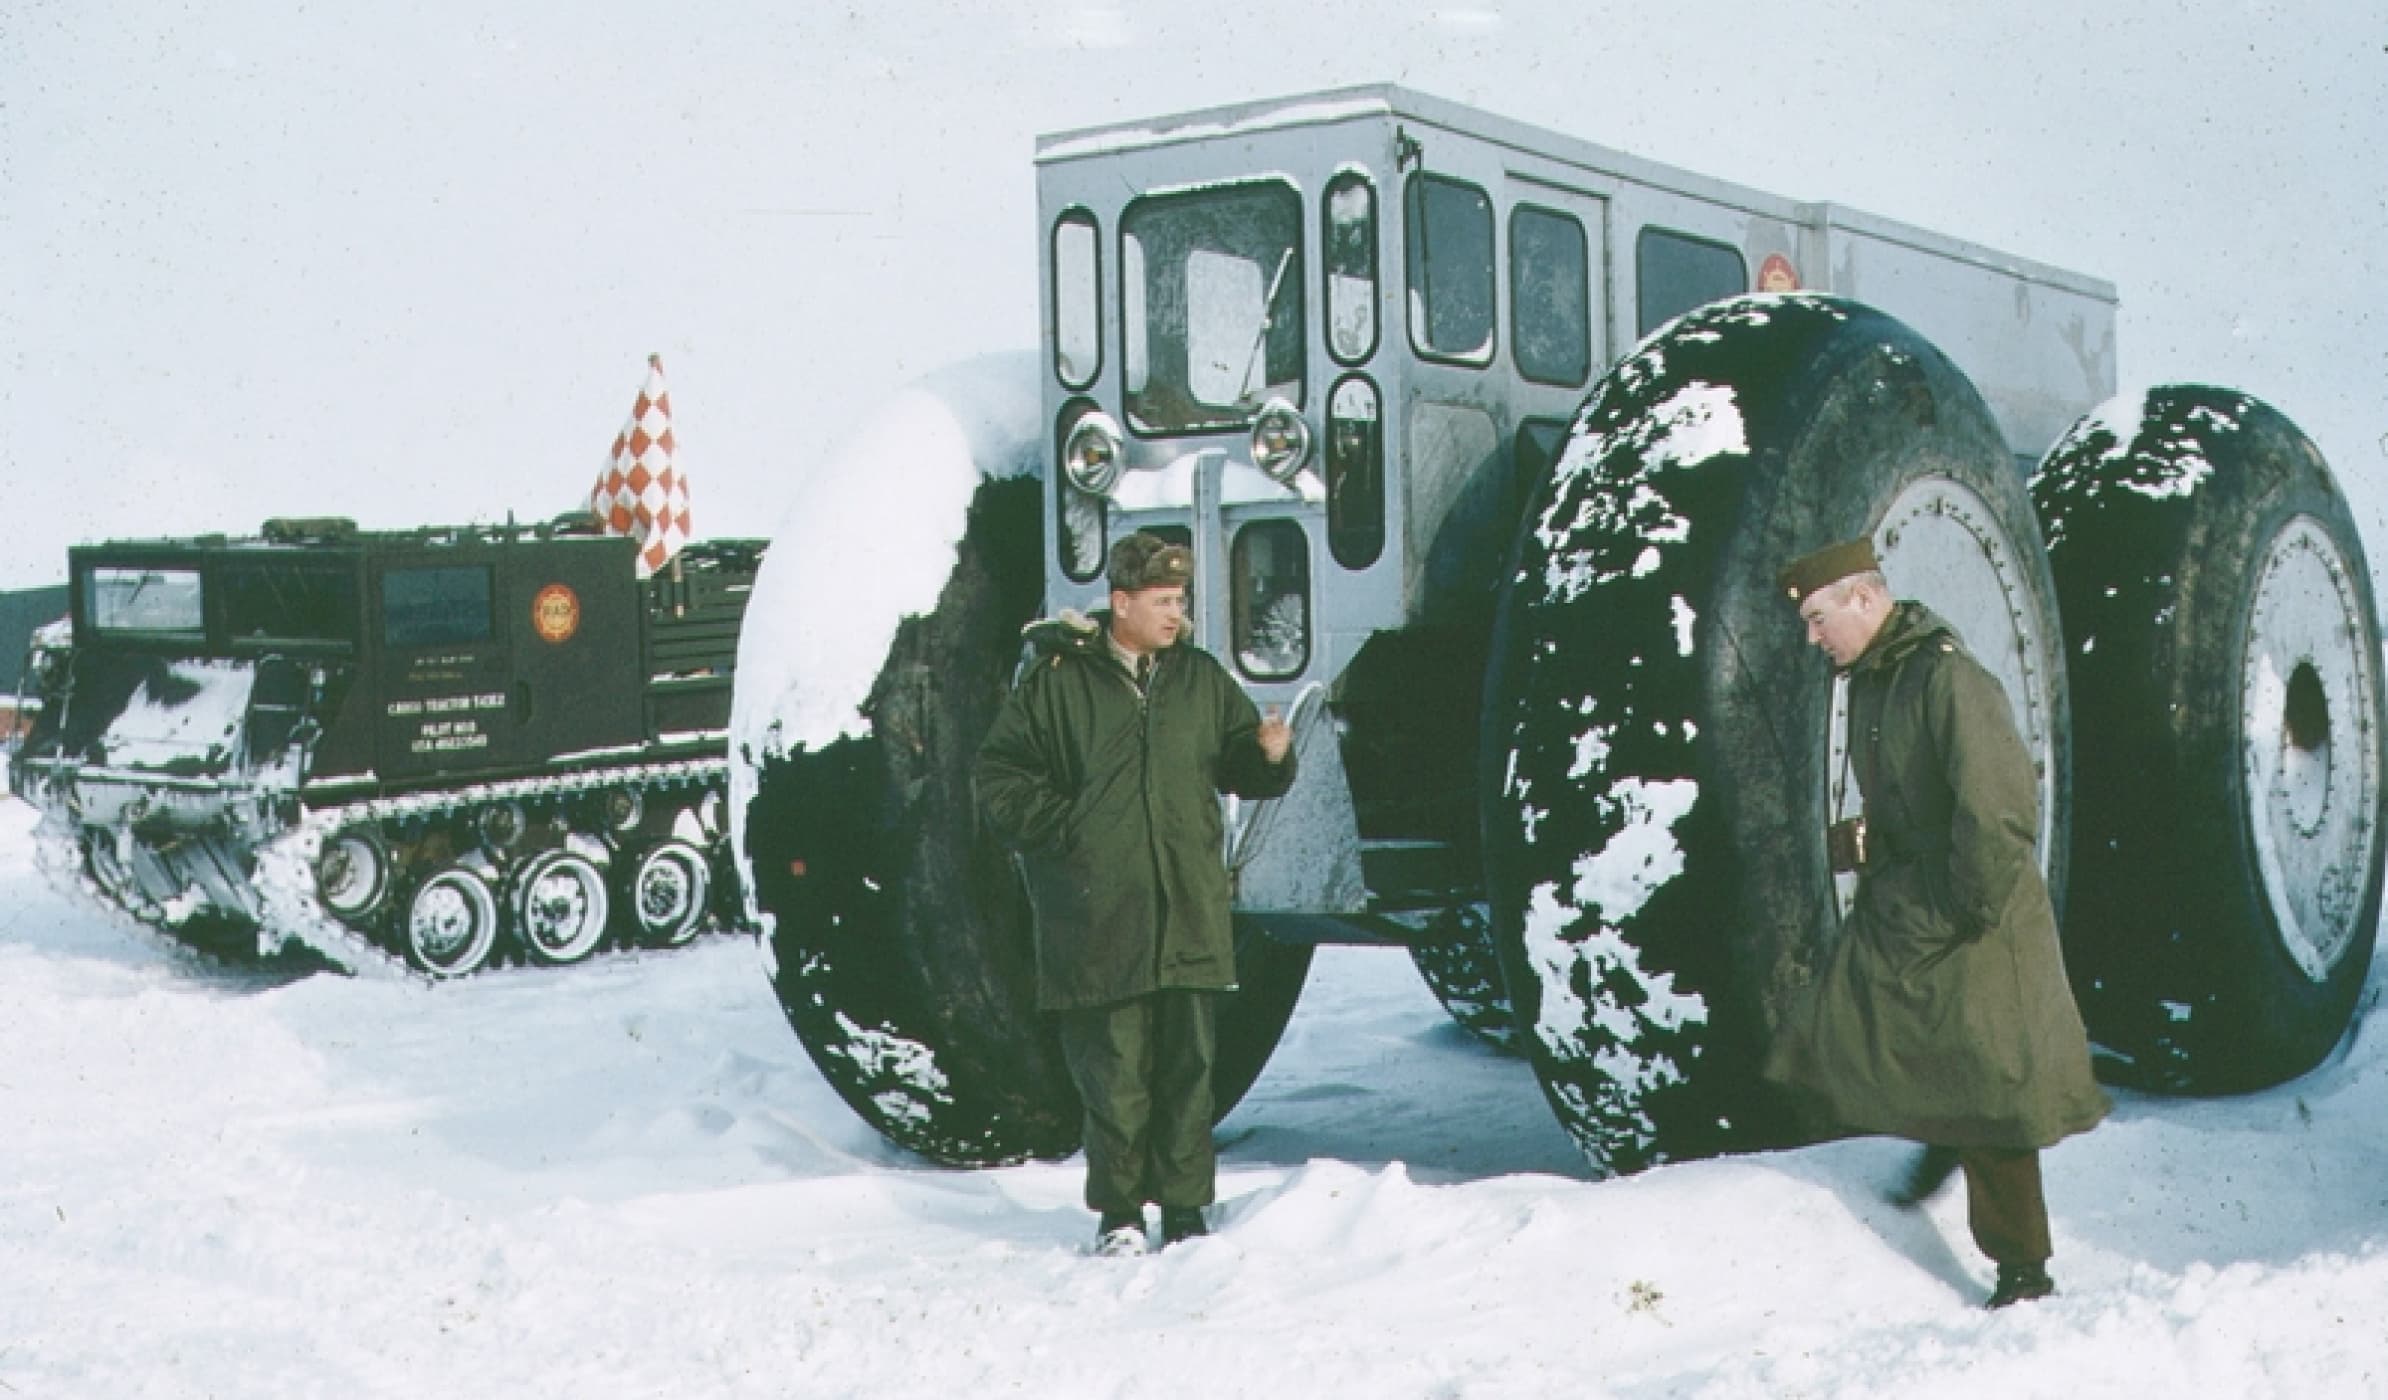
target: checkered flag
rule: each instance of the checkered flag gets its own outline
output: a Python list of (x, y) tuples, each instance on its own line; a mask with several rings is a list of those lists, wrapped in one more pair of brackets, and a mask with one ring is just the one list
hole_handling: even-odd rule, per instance
[(613, 442), (610, 459), (592, 492), (591, 512), (608, 532), (630, 536), (639, 542), (636, 574), (643, 580), (664, 566), (690, 540), (689, 482), (676, 463), (676, 444), (670, 421), (670, 405), (659, 354), (648, 356), (648, 374), (626, 424)]

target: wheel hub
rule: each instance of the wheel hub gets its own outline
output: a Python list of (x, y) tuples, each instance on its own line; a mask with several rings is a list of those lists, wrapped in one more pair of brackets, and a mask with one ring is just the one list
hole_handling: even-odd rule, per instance
[(2252, 602), (2242, 669), (2241, 762), (2250, 809), (2245, 815), (2266, 893), (2287, 950), (2308, 977), (2322, 982), (2352, 943), (2376, 841), (2381, 778), (2374, 735), (2379, 659), (2363, 645), (2362, 613), (2351, 566), (2318, 520), (2302, 514), (2288, 522), (2265, 549)]
[(415, 906), (412, 923), (417, 944), (429, 955), (443, 958), (459, 950), (471, 937), (475, 920), (461, 892), (447, 885), (425, 892)]

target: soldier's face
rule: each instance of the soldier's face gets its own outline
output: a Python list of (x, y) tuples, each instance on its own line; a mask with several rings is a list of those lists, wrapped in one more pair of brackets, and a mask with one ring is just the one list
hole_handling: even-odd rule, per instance
[(1872, 638), (1875, 620), (1861, 604), (1860, 591), (1843, 580), (1816, 591), (1802, 602), (1799, 610), (1808, 642), (1827, 653), (1837, 667), (1847, 667), (1862, 655)]
[(1113, 632), (1122, 648), (1139, 655), (1173, 646), (1186, 624), (1186, 590), (1182, 584), (1153, 585), (1133, 592), (1112, 591)]

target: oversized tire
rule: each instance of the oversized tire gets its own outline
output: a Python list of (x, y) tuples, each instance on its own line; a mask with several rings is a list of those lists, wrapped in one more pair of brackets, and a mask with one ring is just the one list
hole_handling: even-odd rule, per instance
[[(895, 1143), (945, 1164), (973, 1165), (1065, 1156), (1079, 1146), (1082, 1113), (1048, 1020), (1035, 1010), (1033, 941), (1025, 895), (1008, 856), (978, 827), (970, 772), (1020, 657), (1020, 628), (1035, 615), (1042, 595), (1040, 484), (1034, 477), (984, 480), (970, 504), (951, 572), (931, 611), (900, 622), (864, 708), (868, 732), (759, 759), (742, 830), (753, 899), (770, 920), (774, 985), (791, 1024), (824, 1076), (854, 1110)], [(1239, 920), (1239, 991), (1222, 1000), (1214, 1091), (1221, 1116), (1242, 1096), (1274, 1047), (1308, 967), (1308, 949), (1281, 950)]]
[(562, 846), (538, 851), (523, 862), (513, 881), (509, 911), (516, 936), (533, 961), (554, 966), (583, 961), (604, 941), (612, 902), (605, 874), (587, 857)]
[(2032, 478), (2061, 603), (2077, 724), (2072, 895), (2064, 921), (2068, 966), (2093, 1037), (2119, 1056), (2135, 1086), (2175, 1091), (2234, 1092), (2272, 1085), (2313, 1067), (2344, 1033), (2371, 962), (2382, 889), (2381, 791), (2388, 713), (2383, 711), (2380, 634), (2367, 562), (2349, 509), (2318, 449), (2281, 413), (2241, 393), (2202, 386), (2164, 386), (2105, 405), (2061, 439)]
[(474, 862), (459, 860), (444, 864), (417, 883), (410, 893), (399, 932), (410, 964), (437, 979), (466, 976), (486, 966), (496, 947), (500, 925), (499, 902), (485, 871)]
[(1482, 905), (1470, 904), (1439, 910), (1418, 930), (1409, 950), (1415, 968), (1450, 1018), (1478, 1039), (1505, 1053), (1523, 1053), (1522, 1043), (1493, 934), (1489, 911)]
[(1839, 935), (1841, 899), (1824, 849), (1841, 749), (1839, 687), (1774, 583), (1781, 564), (1829, 542), (1871, 533), (1894, 591), (1940, 610), (2005, 687), (2041, 776), (2042, 855), (2060, 892), (2069, 729), (2053, 591), (2022, 476), (1974, 387), (1938, 350), (1888, 315), (1843, 299), (1798, 295), (1742, 298), (1700, 309), (1655, 334), (1594, 387), (1559, 464), (1531, 501), (1497, 619), (1487, 684), (1484, 827), (1496, 937), (1529, 1056), (1557, 1113), (1598, 1171), (1626, 1172), (1663, 1160), (1799, 1140), (1808, 1132), (1756, 1075), (1774, 1026), (1823, 964)]

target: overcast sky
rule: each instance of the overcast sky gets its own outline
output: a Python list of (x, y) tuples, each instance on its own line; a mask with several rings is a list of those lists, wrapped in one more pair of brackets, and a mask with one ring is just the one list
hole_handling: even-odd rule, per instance
[(1790, 197), (1833, 200), (2113, 280), (2121, 293), (2124, 380), (2209, 379), (2266, 396), (2318, 438), (2357, 501), (2376, 565), (2388, 511), (2388, 12), (2376, 6), (1900, 0), (1838, 5), (1356, 4), (786, 4), (744, 0), (671, 6), (596, 0), (361, 6), (239, 0), (12, 0), (0, 9), (0, 333), (10, 529), (0, 589), (58, 580), (73, 541), (254, 527), (268, 515), (345, 514), (382, 526), (552, 515), (581, 501), (655, 351), (665, 357), (699, 534), (767, 532), (843, 426), (912, 377), (977, 352), (1034, 343), (1033, 137), (1046, 132), (1316, 88), (1388, 80)]

